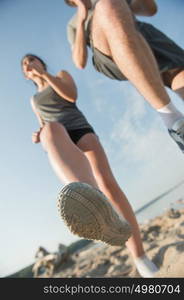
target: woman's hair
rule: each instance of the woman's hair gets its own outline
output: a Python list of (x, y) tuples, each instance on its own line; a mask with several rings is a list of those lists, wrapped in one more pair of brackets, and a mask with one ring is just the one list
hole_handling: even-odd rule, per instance
[(71, 4), (71, 0), (64, 0), (67, 5), (71, 6), (75, 6), (72, 2)]
[(21, 60), (21, 66), (22, 66), (24, 59), (32, 57), (35, 58), (40, 61), (40, 62), (43, 66), (45, 71), (47, 71), (47, 66), (45, 62), (39, 57), (36, 55), (29, 53), (25, 55), (24, 56)]

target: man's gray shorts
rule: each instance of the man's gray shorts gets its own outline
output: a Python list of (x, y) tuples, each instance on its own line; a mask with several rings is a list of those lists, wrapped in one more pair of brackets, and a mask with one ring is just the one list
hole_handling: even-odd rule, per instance
[[(150, 24), (142, 22), (136, 21), (136, 25), (138, 30), (144, 37), (148, 43), (152, 50), (156, 59), (161, 73), (174, 69), (179, 68), (184, 68), (184, 50), (180, 47), (164, 34), (160, 31)], [(108, 77), (112, 79), (121, 80), (127, 80), (120, 71), (116, 65), (111, 58), (103, 54), (95, 48), (93, 46), (91, 42), (91, 46), (93, 53), (93, 64), (96, 70), (102, 73)]]

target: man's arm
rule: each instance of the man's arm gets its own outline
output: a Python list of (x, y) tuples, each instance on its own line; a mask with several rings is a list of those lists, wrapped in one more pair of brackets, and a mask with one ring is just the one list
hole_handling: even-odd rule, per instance
[(79, 1), (77, 8), (77, 14), (72, 18), (68, 24), (67, 28), (67, 32), (68, 40), (71, 46), (72, 50), (72, 56), (74, 63), (79, 69), (83, 69), (86, 65), (87, 61), (87, 46), (85, 32), (85, 22), (87, 18), (88, 14), (88, 10), (87, 8), (82, 1)]
[(156, 5), (155, 0), (132, 0), (130, 6), (130, 7), (132, 11), (135, 15), (146, 16), (152, 16), (156, 14), (157, 12), (157, 3)]
[(85, 68), (87, 62), (87, 58), (88, 54), (87, 51), (87, 47), (85, 35), (84, 22), (81, 22), (80, 19), (77, 23), (76, 34), (74, 43), (72, 49), (72, 57), (75, 64), (77, 68), (81, 69)]

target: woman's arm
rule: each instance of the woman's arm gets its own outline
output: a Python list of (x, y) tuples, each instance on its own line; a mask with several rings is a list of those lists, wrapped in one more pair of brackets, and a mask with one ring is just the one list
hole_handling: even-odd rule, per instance
[(56, 93), (67, 100), (71, 102), (75, 102), (77, 99), (77, 88), (75, 83), (71, 75), (66, 71), (61, 71), (56, 75), (58, 76), (54, 76), (48, 73), (49, 72), (44, 72), (41, 77), (54, 89)]
[(157, 12), (157, 3), (156, 5), (155, 0), (132, 0), (130, 6), (130, 7), (132, 11), (135, 15), (146, 16), (152, 16), (156, 14)]
[(35, 107), (33, 100), (31, 100), (31, 104), (33, 111), (35, 114), (37, 118), (40, 125), (40, 129), (32, 134), (32, 142), (35, 143), (39, 143), (40, 141), (40, 134), (42, 129), (44, 125), (44, 123), (38, 112)]
[(30, 65), (31, 72), (36, 76), (39, 77), (46, 82), (55, 90), (57, 94), (69, 101), (71, 102), (75, 102), (77, 98), (77, 88), (74, 81), (72, 77), (69, 73), (65, 71), (61, 71), (55, 76), (52, 75), (43, 69), (39, 64), (35, 62), (31, 62)]

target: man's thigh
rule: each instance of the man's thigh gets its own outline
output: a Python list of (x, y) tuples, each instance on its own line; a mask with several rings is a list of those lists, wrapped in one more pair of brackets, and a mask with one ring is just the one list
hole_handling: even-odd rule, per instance
[(167, 71), (163, 73), (162, 74), (162, 78), (165, 86), (170, 87), (168, 88), (172, 88), (172, 84), (175, 79), (177, 79), (178, 75), (182, 73), (183, 81), (183, 88), (184, 86), (184, 67), (177, 67), (179, 68), (172, 69)]
[[(125, 34), (131, 32), (131, 28), (135, 33), (134, 19), (131, 11), (126, 1), (118, 0), (101, 0), (97, 2), (94, 10), (92, 23), (91, 26), (91, 39), (92, 37), (94, 47), (96, 48), (105, 55), (112, 56), (109, 45), (109, 41), (113, 42), (114, 35), (116, 37), (116, 32), (120, 32), (119, 39), (121, 40)], [(113, 35), (112, 33), (113, 30)]]
[(147, 23), (141, 22), (137, 22), (137, 28), (141, 34), (142, 34), (149, 45), (155, 57), (158, 64), (159, 69), (165, 84), (165, 85), (170, 86), (170, 84), (172, 80), (181, 69), (184, 69), (184, 50), (165, 34), (152, 25)]
[[(172, 81), (179, 72), (184, 69), (184, 50), (179, 46), (175, 42), (162, 32), (150, 24), (141, 22), (136, 22), (135, 24), (138, 31), (144, 38), (150, 47), (154, 55), (164, 82), (165, 86), (171, 87)], [(113, 79), (120, 80), (127, 80), (120, 71), (116, 64), (114, 63), (110, 53), (107, 54), (98, 47), (98, 38), (101, 30), (97, 28), (96, 34), (96, 38), (97, 42), (95, 47), (94, 42), (91, 46), (93, 53), (93, 63), (96, 70), (102, 73), (108, 77)]]

